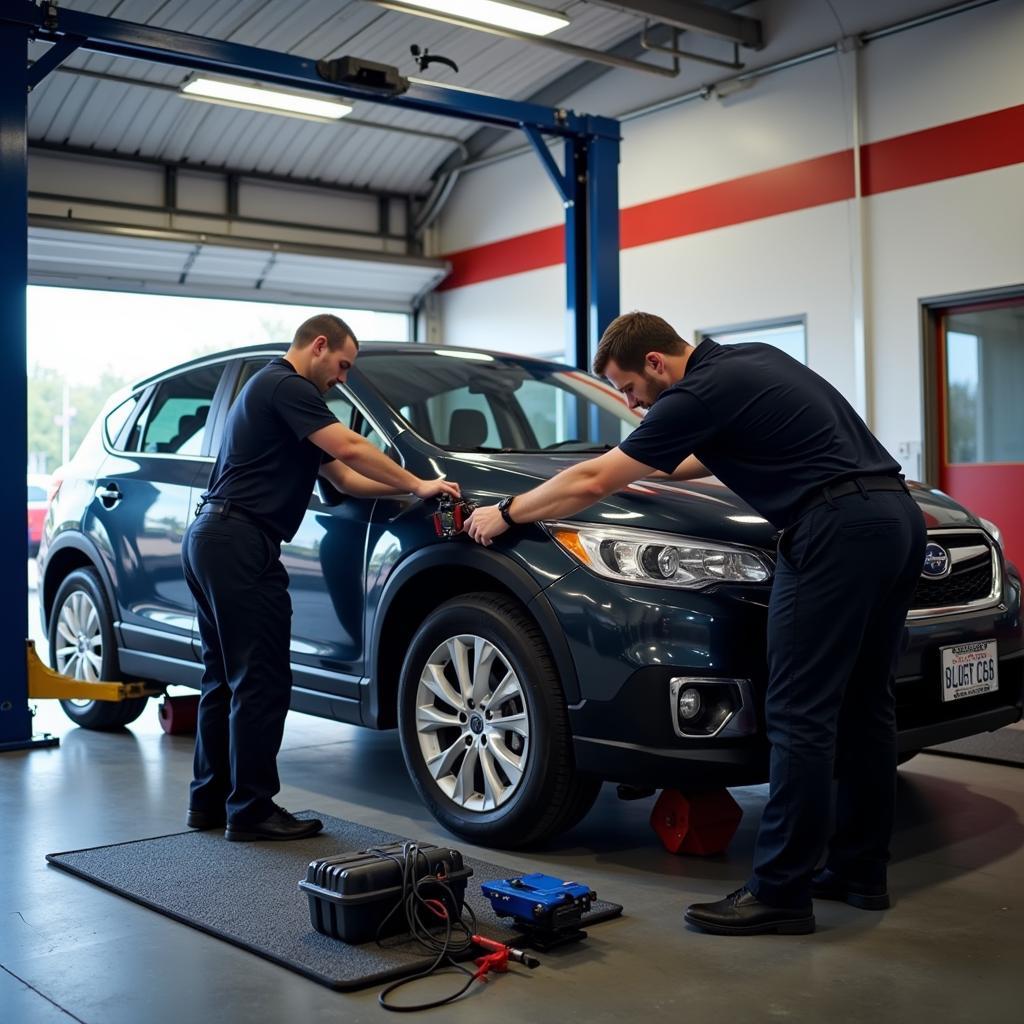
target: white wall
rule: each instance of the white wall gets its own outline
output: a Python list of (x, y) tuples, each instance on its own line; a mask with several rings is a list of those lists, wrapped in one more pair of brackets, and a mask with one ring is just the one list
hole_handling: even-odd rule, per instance
[[(667, 317), (685, 336), (702, 327), (800, 314), (807, 316), (809, 364), (853, 399), (862, 381), (856, 358), (855, 317), (866, 314), (868, 408), (871, 425), (890, 448), (922, 442), (919, 299), (1024, 282), (1024, 166), (1020, 164), (865, 198), (863, 218), (852, 200), (624, 250), (621, 255), (622, 309), (647, 308)], [(625, 207), (852, 147), (854, 56), (831, 56), (758, 79), (751, 87), (727, 99), (691, 102), (624, 123), (619, 205)], [(1001, 0), (988, 6), (871, 42), (860, 53), (862, 141), (872, 142), (1024, 103), (1024, 3)], [(521, 351), (549, 350), (564, 326), (564, 267), (552, 267), (443, 292), (440, 302), (446, 342)], [(453, 252), (558, 224), (564, 217), (554, 189), (531, 152), (462, 175), (438, 225), (438, 252)], [(780, 0), (748, 9), (764, 18), (770, 45), (750, 60), (760, 66), (833, 42), (843, 34), (866, 31), (950, 5), (946, 2), (832, 0), (844, 32), (821, 0)], [(666, 83), (615, 70), (565, 105), (612, 117), (667, 94)], [(864, 299), (858, 288), (858, 242), (864, 237)], [(701, 73), (707, 82), (726, 77), (706, 67)], [(676, 84), (679, 95), (693, 86)]]

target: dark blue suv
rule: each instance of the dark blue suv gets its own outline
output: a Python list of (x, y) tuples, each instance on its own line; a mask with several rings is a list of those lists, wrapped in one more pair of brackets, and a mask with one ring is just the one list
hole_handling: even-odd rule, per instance
[[(778, 538), (774, 528), (715, 480), (684, 484), (652, 479), (636, 483), (571, 520), (518, 528), (484, 549), (462, 536), (445, 541), (435, 534), (430, 507), (411, 497), (360, 499), (340, 494), (321, 480), (296, 537), (282, 549), (291, 580), (293, 709), (373, 728), (399, 728), (407, 768), (430, 810), (451, 831), (486, 845), (523, 845), (554, 835), (583, 818), (603, 781), (693, 789), (759, 783), (768, 777), (761, 708), (766, 674), (765, 619)], [(202, 672), (194, 607), (179, 564), (181, 538), (209, 477), (228, 409), (247, 379), (285, 346), (263, 346), (203, 357), (141, 382), (112, 399), (67, 467), (49, 511), (39, 555), (41, 610), (55, 667), (82, 680), (140, 678), (162, 684), (198, 685)], [(616, 392), (594, 376), (555, 363), (460, 348), (380, 344), (364, 346), (348, 382), (326, 396), (337, 417), (423, 478), (445, 473), (480, 503), (525, 490), (579, 460), (615, 445), (638, 423)], [(914, 486), (932, 541), (915, 598), (896, 684), (902, 754), (1019, 720), (1024, 670), (1020, 575), (1004, 558), (996, 530), (938, 491)], [(141, 714), (145, 700), (122, 703), (64, 702), (68, 715), (84, 727), (119, 728)]]

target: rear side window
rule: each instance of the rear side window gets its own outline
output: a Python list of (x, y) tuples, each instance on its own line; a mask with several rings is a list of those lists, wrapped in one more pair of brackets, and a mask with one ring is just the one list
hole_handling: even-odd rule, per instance
[(159, 384), (133, 435), (133, 450), (154, 454), (201, 455), (207, 420), (216, 390), (224, 368), (222, 363), (195, 369), (169, 379)]
[(104, 426), (107, 442), (115, 450), (123, 450), (124, 446), (120, 441), (122, 432), (135, 410), (142, 395), (142, 391), (133, 395), (119, 405), (106, 416)]

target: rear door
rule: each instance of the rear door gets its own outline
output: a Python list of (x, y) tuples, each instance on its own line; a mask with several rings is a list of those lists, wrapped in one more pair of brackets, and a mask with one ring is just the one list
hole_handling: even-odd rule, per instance
[(209, 460), (204, 454), (207, 421), (226, 363), (216, 361), (162, 379), (148, 389), (131, 424), (105, 462), (96, 484), (92, 510), (110, 537), (125, 646), (173, 658), (193, 660), (194, 605), (181, 568), (181, 541), (191, 513), (192, 488), (198, 476), (208, 469)]

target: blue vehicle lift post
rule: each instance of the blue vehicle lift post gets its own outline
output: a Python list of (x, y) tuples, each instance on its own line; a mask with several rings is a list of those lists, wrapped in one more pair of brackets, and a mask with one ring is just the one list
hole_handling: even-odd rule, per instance
[[(59, 8), (54, 3), (6, 0), (0, 18), (0, 219), (4, 235), (0, 247), (0, 315), (3, 325), (0, 360), (5, 379), (15, 384), (0, 407), (0, 463), (8, 466), (2, 478), (17, 485), (24, 471), (23, 454), (27, 449), (26, 405), (27, 171), (27, 91), (77, 49), (220, 74), (231, 77), (379, 103), (388, 106), (523, 130), (532, 142), (562, 196), (565, 212), (567, 351), (577, 367), (588, 369), (602, 331), (619, 310), (617, 170), (621, 129), (616, 120), (417, 82), (400, 95), (322, 79), (312, 59)], [(11, 497), (0, 512), (0, 535), (5, 538), (0, 566), (10, 599), (0, 632), (0, 750), (18, 749), (44, 743), (32, 739), (26, 654), (27, 610), (23, 580), (27, 558), (27, 534), (22, 506)], [(33, 38), (54, 44), (29, 70), (26, 49)], [(564, 139), (564, 169), (559, 171), (543, 136)]]

